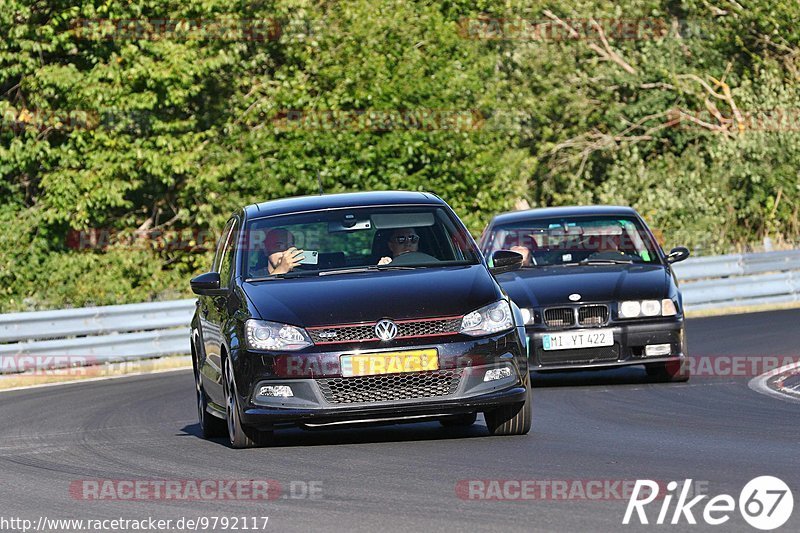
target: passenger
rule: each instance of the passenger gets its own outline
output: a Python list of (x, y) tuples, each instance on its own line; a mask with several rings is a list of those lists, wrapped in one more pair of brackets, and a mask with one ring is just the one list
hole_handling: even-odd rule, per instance
[(383, 265), (391, 263), (394, 258), (406, 253), (418, 251), (419, 241), (420, 237), (413, 228), (401, 228), (393, 231), (390, 236), (387, 243), (393, 257), (383, 257), (379, 260), (378, 265)]
[(267, 268), (270, 275), (274, 275), (287, 273), (291, 271), (299, 264), (303, 257), (303, 250), (299, 250), (294, 246), (295, 242), (294, 235), (289, 231), (283, 228), (274, 228), (267, 233), (265, 237), (264, 246), (267, 258)]

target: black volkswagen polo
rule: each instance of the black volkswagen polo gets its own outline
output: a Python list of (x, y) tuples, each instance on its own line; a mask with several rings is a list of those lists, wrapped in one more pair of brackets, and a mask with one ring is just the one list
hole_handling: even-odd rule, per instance
[(644, 365), (648, 375), (664, 380), (685, 382), (689, 377), (683, 361), (687, 354), (682, 300), (671, 264), (689, 257), (689, 251), (681, 246), (665, 255), (644, 220), (630, 207), (584, 206), (535, 209), (498, 215), (488, 225), (480, 239), (480, 247), (488, 257), (500, 250), (511, 250), (523, 255), (523, 269), (497, 277), (502, 286), (521, 309), (529, 338), (531, 369), (539, 371), (602, 368), (630, 365)]
[[(481, 411), (492, 435), (526, 434), (531, 426), (531, 405), (525, 332), (520, 311), (498, 285), (472, 238), (448, 205), (435, 195), (411, 192), (375, 192), (292, 198), (248, 206), (232, 215), (218, 244), (211, 271), (192, 279), (191, 288), (199, 297), (190, 332), (199, 419), (204, 437), (227, 434), (234, 448), (268, 444), (274, 429), (284, 426), (322, 427), (361, 423), (391, 423), (434, 419), (445, 425), (471, 425)], [(494, 274), (520, 267), (519, 255), (502, 251), (495, 256)]]

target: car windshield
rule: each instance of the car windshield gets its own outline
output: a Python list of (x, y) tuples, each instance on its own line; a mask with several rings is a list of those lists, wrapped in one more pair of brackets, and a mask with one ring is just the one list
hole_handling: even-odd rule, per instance
[(651, 233), (635, 217), (613, 216), (582, 216), (551, 219), (534, 219), (494, 227), (484, 241), (483, 252), (488, 257), (497, 250), (512, 250), (521, 253), (525, 259), (523, 266), (531, 267), (557, 265), (648, 263), (661, 263)]
[[(434, 206), (409, 206), (336, 209), (302, 214), (267, 217), (250, 221), (240, 241), (243, 247), (242, 272), (246, 280), (328, 275), (357, 271), (421, 268), (474, 264), (480, 263), (478, 251), (468, 232), (442, 208)], [(289, 254), (295, 258), (291, 269), (280, 268), (282, 256)], [(302, 255), (292, 250), (303, 250)]]

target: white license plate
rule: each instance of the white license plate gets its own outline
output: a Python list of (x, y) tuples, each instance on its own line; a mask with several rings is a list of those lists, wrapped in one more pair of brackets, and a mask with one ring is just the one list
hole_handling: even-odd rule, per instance
[(600, 329), (596, 330), (586, 330), (571, 332), (548, 334), (543, 335), (543, 350), (556, 350), (610, 346), (614, 345), (613, 330), (609, 329)]

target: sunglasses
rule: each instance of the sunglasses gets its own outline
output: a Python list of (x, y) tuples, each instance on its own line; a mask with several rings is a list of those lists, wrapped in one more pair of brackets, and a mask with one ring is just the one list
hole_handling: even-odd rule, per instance
[(413, 235), (409, 236), (397, 236), (392, 239), (395, 242), (399, 244), (403, 244), (407, 241), (412, 244), (415, 244), (419, 242), (420, 238), (418, 235)]

